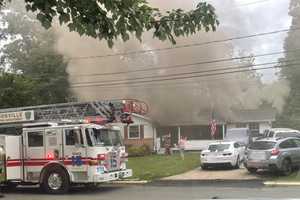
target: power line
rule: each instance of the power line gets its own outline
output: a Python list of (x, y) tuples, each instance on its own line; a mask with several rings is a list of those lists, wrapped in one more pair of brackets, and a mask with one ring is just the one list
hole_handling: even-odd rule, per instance
[[(157, 82), (157, 83), (146, 84), (140, 85), (132, 85), (128, 86), (124, 85), (120, 86), (109, 86), (101, 88), (101, 92), (104, 88), (105, 90), (114, 89), (123, 89), (124, 87), (129, 88), (145, 88), (154, 89), (158, 87), (158, 86), (164, 88), (168, 86), (172, 87), (176, 86), (177, 88), (180, 87), (184, 86), (185, 87), (188, 85), (194, 85), (195, 87), (200, 86), (198, 85), (204, 83), (208, 85), (209, 85), (213, 84), (210, 82), (213, 82), (215, 84), (221, 84), (216, 82), (217, 81), (221, 80), (223, 81), (228, 80), (228, 76), (224, 76), (222, 77), (205, 79), (201, 79), (201, 82), (193, 80), (182, 82), (177, 82), (161, 83)], [(246, 81), (248, 86), (249, 81), (254, 83), (251, 84), (258, 86), (256, 80), (242, 79), (237, 79), (240, 81)], [(281, 77), (280, 78), (276, 80), (288, 80), (287, 78)], [(270, 74), (268, 75), (263, 75), (266, 76), (270, 76)], [(235, 75), (233, 74), (227, 74), (230, 75)], [(237, 80), (236, 78), (233, 80)]]
[(131, 82), (115, 83), (106, 84), (98, 83), (87, 85), (71, 85), (71, 88), (90, 87), (95, 87), (93, 86), (102, 87), (116, 85), (126, 85), (131, 84), (148, 83), (166, 81), (178, 80), (187, 79), (196, 78), (214, 76), (219, 75), (223, 75), (228, 74), (245, 72), (252, 71), (264, 70), (269, 69), (280, 68), (293, 67), (299, 65), (300, 63), (292, 63), (294, 64), (290, 64), (278, 66), (266, 67), (255, 69), (245, 69), (232, 71), (226, 72), (222, 72), (207, 74), (194, 75), (190, 76), (180, 77), (167, 78), (155, 80), (151, 80), (135, 81)]
[[(254, 64), (242, 66), (236, 66), (224, 67), (213, 69), (197, 71), (181, 73), (169, 74), (157, 76), (150, 76), (138, 77), (127, 79), (123, 79), (105, 80), (101, 81), (101, 83), (118, 82), (126, 81), (130, 81), (147, 79), (156, 78), (154, 79), (160, 78), (176, 76), (188, 75), (193, 74), (205, 73), (214, 72), (231, 70), (236, 69), (241, 69), (254, 67), (261, 66), (269, 65), (274, 64), (280, 64), (281, 62), (285, 62), (300, 61), (296, 59), (292, 59), (294, 60), (288, 60), (277, 62), (279, 61), (274, 62), (270, 62), (257, 64)], [(91, 81), (87, 82), (78, 82), (72, 83), (73, 85), (84, 84), (91, 84), (96, 82), (94, 81)]]
[(163, 51), (175, 49), (192, 47), (199, 46), (207, 45), (217, 43), (227, 42), (236, 40), (245, 39), (249, 38), (262, 36), (275, 34), (282, 33), (290, 31), (295, 31), (300, 29), (300, 27), (297, 27), (293, 28), (289, 28), (271, 31), (269, 32), (265, 32), (254, 34), (241, 36), (224, 39), (210, 41), (206, 42), (189, 44), (173, 46), (169, 47), (152, 49), (148, 50), (133, 51), (121, 53), (110, 54), (102, 55), (88, 56), (70, 57), (69, 60), (73, 60), (92, 59), (101, 58), (118, 56), (127, 55), (142, 54), (152, 52)]
[[(184, 68), (197, 65), (209, 64), (216, 63), (231, 61), (236, 60), (247, 59), (251, 58), (269, 56), (283, 54), (289, 52), (295, 52), (300, 51), (300, 49), (293, 49), (295, 50), (282, 51), (266, 53), (262, 54), (258, 54), (249, 56), (244, 56), (229, 58), (218, 59), (206, 61), (190, 63), (186, 64), (171, 65), (156, 67), (147, 68), (131, 70), (115, 72), (101, 73), (102, 74), (97, 73), (84, 75), (84, 76), (105, 76), (110, 75), (125, 74), (139, 72), (143, 72), (155, 70), (170, 69), (180, 68)], [(74, 75), (71, 77), (82, 77), (83, 75)]]
[(271, 1), (275, 1), (273, 0), (262, 0), (260, 1), (256, 1), (243, 4), (238, 4), (237, 7), (242, 7), (251, 5), (263, 3)]

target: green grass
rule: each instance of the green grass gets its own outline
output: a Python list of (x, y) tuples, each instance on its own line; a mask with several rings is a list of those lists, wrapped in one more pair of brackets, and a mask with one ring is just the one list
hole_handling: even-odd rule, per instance
[(286, 176), (278, 176), (271, 179), (272, 181), (276, 181), (289, 182), (300, 182), (300, 171), (296, 171), (291, 174), (292, 175)]
[(200, 165), (200, 159), (198, 153), (185, 153), (185, 160), (182, 160), (179, 154), (175, 154), (171, 156), (161, 155), (153, 155), (142, 157), (130, 157), (128, 163), (128, 168), (133, 169), (133, 175), (132, 179), (147, 180), (153, 180), (169, 176), (178, 174), (194, 169)]

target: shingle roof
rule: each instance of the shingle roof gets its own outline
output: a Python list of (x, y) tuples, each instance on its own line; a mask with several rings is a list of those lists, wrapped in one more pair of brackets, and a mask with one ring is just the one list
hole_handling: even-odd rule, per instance
[(276, 113), (276, 109), (272, 108), (267, 108), (265, 109), (240, 110), (237, 110), (233, 111), (233, 119), (230, 120), (230, 122), (252, 122), (271, 121), (275, 121)]

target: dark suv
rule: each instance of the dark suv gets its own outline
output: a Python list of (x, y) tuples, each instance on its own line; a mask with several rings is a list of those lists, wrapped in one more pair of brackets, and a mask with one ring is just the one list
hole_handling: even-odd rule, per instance
[(297, 167), (300, 166), (300, 138), (289, 137), (291, 138), (266, 138), (257, 140), (250, 144), (247, 150), (246, 156), (245, 165), (249, 172), (254, 173), (259, 169), (268, 169), (272, 171), (280, 171), (284, 175), (289, 175), (292, 171), (293, 167)]

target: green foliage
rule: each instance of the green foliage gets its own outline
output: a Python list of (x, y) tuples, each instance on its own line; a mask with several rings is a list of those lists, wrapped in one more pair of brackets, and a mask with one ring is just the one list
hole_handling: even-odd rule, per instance
[[(276, 126), (287, 127), (295, 128), (300, 130), (300, 81), (299, 83), (300, 77), (300, 66), (289, 68), (283, 68), (281, 71), (282, 76), (288, 80), (290, 84), (290, 88), (291, 90), (289, 96), (286, 100), (286, 104), (283, 110), (282, 114), (277, 117)], [(299, 35), (300, 37), (299, 31), (290, 31), (285, 41), (284, 48), (286, 51), (291, 51), (286, 53), (285, 55), (285, 59), (290, 60), (297, 60), (300, 56), (300, 51), (292, 51), (290, 50), (299, 49), (300, 45)], [(292, 18), (292, 27), (300, 27), (300, 0), (290, 0), (290, 8), (289, 13)]]
[[(113, 41), (120, 37), (126, 42), (132, 34), (141, 41), (142, 32), (153, 30), (153, 37), (163, 40), (169, 40), (175, 45), (175, 36), (187, 36), (195, 33), (200, 30), (209, 31), (215, 31), (219, 23), (213, 6), (204, 2), (200, 2), (194, 10), (188, 11), (184, 11), (181, 9), (176, 9), (168, 11), (164, 15), (156, 8), (151, 8), (146, 0), (79, 0), (75, 1), (69, 0), (24, 0), (25, 4), (26, 10), (36, 13), (36, 17), (45, 28), (50, 28), (53, 23), (55, 17), (57, 17), (60, 24), (66, 24), (70, 31), (76, 31), (81, 35), (85, 35), (107, 41), (110, 48), (113, 44)], [(0, 0), (1, 3), (6, 0)]]
[(196, 168), (200, 166), (199, 153), (185, 153), (185, 158), (183, 161), (178, 153), (170, 156), (160, 155), (151, 155), (143, 157), (130, 157), (128, 163), (128, 168), (133, 169), (133, 179), (148, 180), (153, 180), (182, 173)]
[[(57, 103), (61, 102), (65, 102), (69, 99), (70, 95), (68, 79), (68, 75), (66, 71), (67, 63), (64, 59), (63, 56), (56, 52), (54, 47), (56, 36), (51, 30), (46, 31), (33, 16), (24, 11), (20, 10), (16, 5), (11, 12), (3, 16), (3, 20), (6, 22), (7, 26), (0, 27), (0, 32), (4, 33), (6, 38), (10, 39), (10, 42), (1, 49), (0, 60), (0, 66), (3, 72), (2, 77), (4, 83), (8, 85), (2, 84), (0, 86), (0, 90), (6, 91), (1, 95), (0, 107), (12, 107), (32, 105)], [(14, 97), (13, 101), (9, 102), (9, 98)]]
[(130, 157), (144, 156), (149, 155), (151, 154), (151, 150), (149, 146), (144, 144), (145, 145), (139, 146), (130, 146), (128, 149), (128, 153)]
[(34, 86), (34, 81), (31, 80), (21, 75), (19, 75), (8, 73), (1, 73), (0, 78), (0, 108), (14, 107), (21, 106), (29, 106), (32, 101), (34, 101), (34, 92), (32, 89)]

